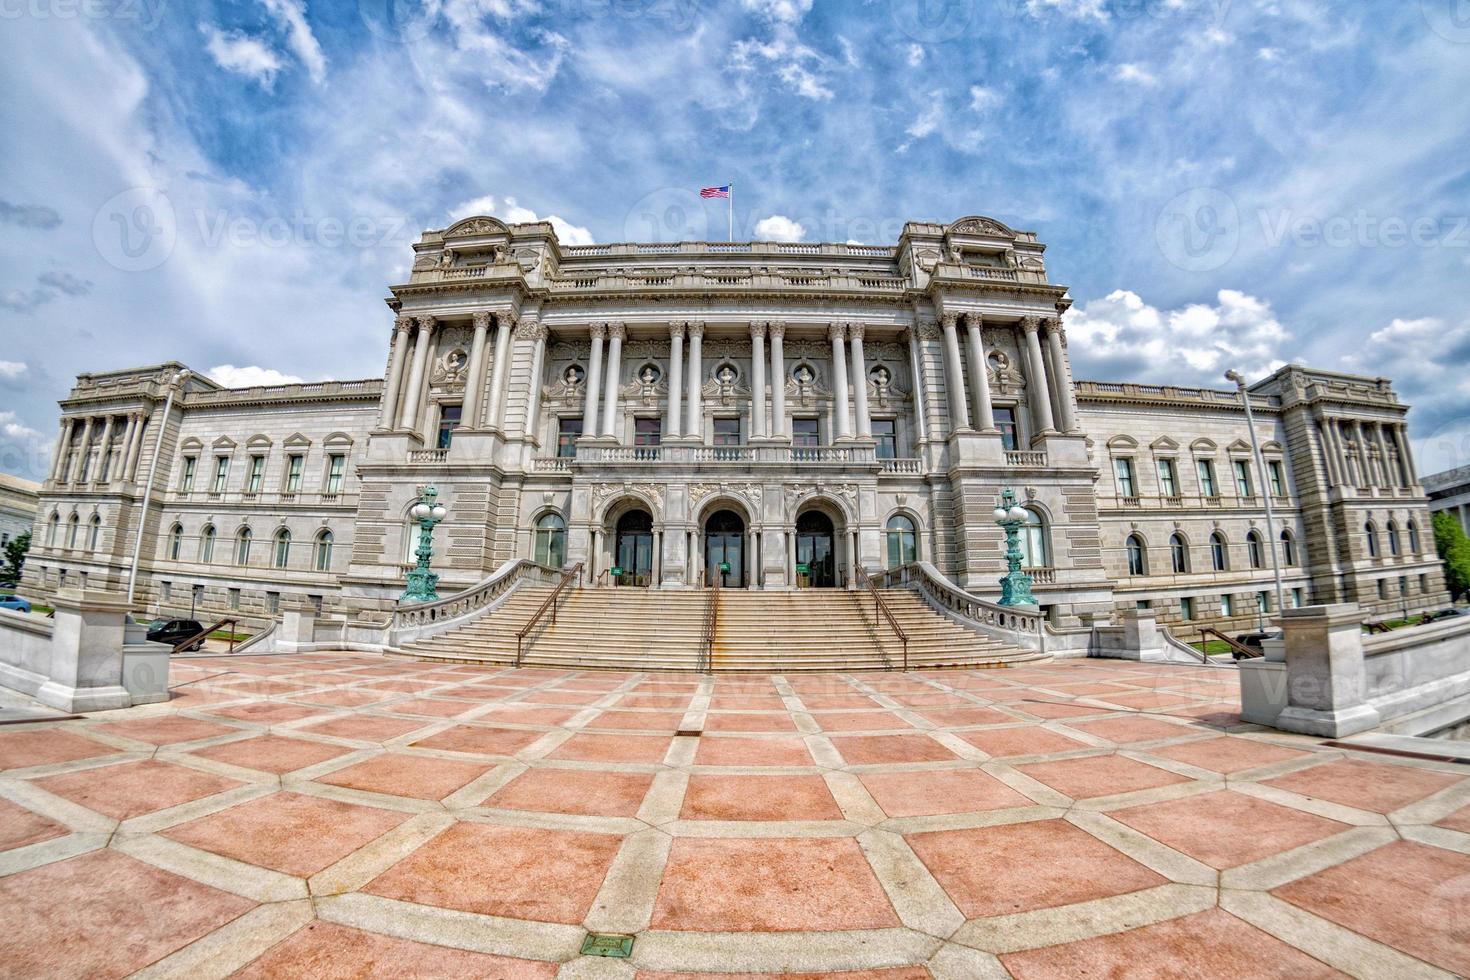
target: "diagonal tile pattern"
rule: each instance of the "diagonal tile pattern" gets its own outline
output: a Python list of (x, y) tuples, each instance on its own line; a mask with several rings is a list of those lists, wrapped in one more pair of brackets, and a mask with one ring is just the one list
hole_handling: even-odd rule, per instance
[[(7, 725), (0, 739), (0, 971), (30, 976), (218, 975), (580, 977), (925, 980), (1011, 975), (1332, 976), (1470, 971), (1466, 881), (1470, 881), (1470, 774), (1455, 766), (1361, 754), (1240, 723), (1233, 671), (1093, 661), (1034, 663), (1011, 669), (882, 674), (692, 676), (431, 664), (346, 653), (180, 659), (171, 702), (83, 718)], [(636, 935), (632, 961), (622, 965), (577, 955), (587, 930)]]

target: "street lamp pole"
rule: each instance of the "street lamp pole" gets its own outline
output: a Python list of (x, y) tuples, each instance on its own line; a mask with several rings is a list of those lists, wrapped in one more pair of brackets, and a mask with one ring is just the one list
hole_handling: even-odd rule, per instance
[(410, 515), (419, 522), (419, 542), (416, 552), (417, 562), (416, 567), (407, 573), (407, 587), (399, 602), (429, 602), (439, 599), (436, 586), (439, 576), (430, 570), (430, 560), (432, 556), (432, 529), (447, 516), (447, 509), (437, 502), (438, 490), (431, 485), (423, 489), (420, 500), (410, 510)]
[(1277, 539), (1271, 497), (1271, 488), (1268, 481), (1253, 418), (1253, 414), (1245, 380), (1239, 372), (1232, 369), (1225, 372), (1225, 379), (1235, 382), (1245, 412), (1253, 453), (1257, 482), (1263, 499), (1267, 532), (1267, 546), (1274, 578), (1278, 618), (1285, 610), (1283, 582), (1277, 551)]
[(1014, 491), (1010, 488), (1003, 488), (999, 505), (993, 512), (996, 523), (1005, 531), (1008, 573), (1000, 579), (1001, 593), (1000, 605), (1008, 606), (1025, 605), (1033, 606), (1037, 604), (1031, 592), (1031, 578), (1021, 570), (1023, 554), (1020, 548), (1018, 530), (1027, 522), (1028, 512), (1018, 504)]

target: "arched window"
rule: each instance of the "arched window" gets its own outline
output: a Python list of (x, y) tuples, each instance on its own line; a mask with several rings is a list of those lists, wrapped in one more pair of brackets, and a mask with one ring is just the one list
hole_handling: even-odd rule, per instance
[(887, 522), (887, 567), (892, 568), (917, 561), (917, 539), (914, 522), (904, 514), (894, 514)]
[(201, 562), (206, 563), (212, 562), (217, 529), (212, 525), (206, 525), (201, 534), (200, 557)]
[(1280, 536), (1282, 548), (1282, 554), (1284, 563), (1289, 566), (1293, 566), (1297, 564), (1297, 559), (1295, 541), (1293, 536), (1289, 530), (1283, 529)]
[(288, 529), (282, 528), (275, 534), (274, 543), (273, 563), (276, 568), (284, 569), (288, 567), (290, 557), (291, 535)]
[(79, 525), (79, 516), (76, 514), (72, 514), (69, 519), (68, 523), (67, 542), (67, 548), (72, 549), (76, 549)]
[(1410, 553), (1417, 555), (1420, 553), (1420, 541), (1418, 527), (1416, 521), (1410, 519), (1407, 526), (1409, 547)]
[(49, 520), (47, 529), (46, 544), (49, 548), (56, 545), (60, 522), (59, 514), (54, 513)]
[(1049, 567), (1050, 561), (1047, 532), (1042, 515), (1033, 508), (1025, 508), (1027, 515), (1026, 522), (1018, 530), (1020, 547), (1023, 555), (1023, 567)]
[(1368, 522), (1364, 528), (1366, 537), (1369, 556), (1375, 558), (1379, 556), (1379, 546), (1376, 528), (1372, 522)]
[(1247, 544), (1249, 564), (1252, 569), (1260, 569), (1264, 567), (1264, 556), (1261, 535), (1254, 529), (1247, 533)]
[(168, 549), (167, 553), (170, 560), (176, 561), (180, 559), (183, 539), (183, 529), (181, 525), (177, 523), (170, 529), (168, 541)]
[(331, 566), (334, 537), (331, 531), (324, 528), (316, 537), (315, 548), (314, 566), (317, 571), (329, 571)]
[(1400, 554), (1400, 540), (1398, 526), (1395, 521), (1390, 521), (1387, 526), (1388, 545), (1390, 554), (1396, 556)]
[(240, 530), (237, 536), (236, 545), (235, 564), (239, 566), (246, 566), (249, 561), (251, 544), (253, 536), (251, 528), (245, 527)]
[(1210, 546), (1212, 566), (1215, 571), (1224, 571), (1228, 569), (1228, 547), (1224, 536), (1221, 532), (1217, 531), (1210, 536)]
[(100, 535), (102, 524), (102, 520), (100, 515), (94, 515), (90, 522), (89, 528), (88, 545), (89, 549), (95, 552), (100, 547)]
[(1176, 533), (1171, 536), (1170, 547), (1173, 571), (1177, 574), (1188, 573), (1188, 548), (1187, 543), (1181, 534)]
[(557, 513), (551, 512), (542, 516), (537, 522), (535, 532), (535, 562), (553, 568), (562, 568), (565, 563), (565, 520)]
[(1143, 541), (1137, 534), (1128, 536), (1125, 547), (1128, 567), (1128, 575), (1133, 576), (1141, 576), (1147, 574), (1147, 568), (1146, 549)]

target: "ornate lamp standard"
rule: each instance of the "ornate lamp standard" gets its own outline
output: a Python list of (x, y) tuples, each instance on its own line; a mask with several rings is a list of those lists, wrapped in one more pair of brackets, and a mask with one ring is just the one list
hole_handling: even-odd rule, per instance
[(1028, 512), (1018, 504), (1012, 488), (1003, 488), (999, 504), (993, 513), (996, 522), (1006, 533), (1006, 558), (1009, 572), (999, 580), (1002, 588), (1000, 605), (1036, 605), (1036, 601), (1031, 592), (1031, 578), (1021, 571), (1023, 554), (1020, 548), (1018, 531), (1028, 519)]
[(419, 543), (416, 551), (417, 565), (407, 573), (407, 587), (399, 602), (421, 602), (434, 601), (439, 598), (436, 587), (439, 576), (430, 571), (430, 560), (432, 556), (432, 529), (447, 516), (447, 509), (437, 502), (438, 490), (431, 485), (423, 489), (420, 500), (410, 510), (410, 515), (419, 522)]
[(1256, 432), (1248, 388), (1242, 374), (1232, 369), (1224, 373), (1226, 379), (1235, 383), (1245, 414), (1253, 452), (1253, 462), (1256, 470), (1255, 477), (1263, 500), (1267, 534), (1266, 544), (1273, 573), (1277, 605), (1276, 610), (1279, 617), (1285, 608), (1282, 574), (1277, 554), (1277, 539), (1272, 504), (1272, 488), (1267, 481), (1267, 475)]

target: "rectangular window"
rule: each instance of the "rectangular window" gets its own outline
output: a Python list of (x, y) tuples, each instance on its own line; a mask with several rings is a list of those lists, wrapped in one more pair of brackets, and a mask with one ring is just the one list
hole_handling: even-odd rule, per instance
[(1140, 610), (1144, 610), (1153, 608), (1151, 600), (1146, 599), (1136, 600), (1136, 608)]
[(567, 417), (559, 417), (558, 426), (557, 457), (571, 458), (576, 456), (576, 442), (581, 436), (583, 432), (583, 417)]
[(1383, 600), (1388, 598), (1387, 579), (1379, 579), (1377, 582), (1378, 599)]
[(1170, 458), (1163, 458), (1158, 460), (1158, 466), (1161, 494), (1167, 497), (1179, 496), (1176, 462)]
[(1228, 617), (1233, 615), (1233, 607), (1232, 596), (1227, 594), (1222, 594), (1220, 598), (1221, 600), (1221, 616)]
[(1248, 462), (1243, 460), (1233, 460), (1237, 496), (1244, 498), (1253, 496)]
[(328, 458), (328, 470), (326, 486), (326, 493), (331, 494), (341, 493), (345, 471), (345, 454), (331, 454)]
[(1419, 590), (1421, 594), (1429, 592), (1428, 578), (1427, 574), (1420, 574), (1419, 579)]
[(280, 603), (280, 592), (266, 592), (266, 603), (267, 611), (271, 613), (275, 613), (279, 611)]
[(1119, 495), (1126, 497), (1137, 497), (1137, 490), (1133, 462), (1131, 458), (1124, 457), (1115, 460), (1115, 470)]
[(1301, 587), (1292, 588), (1291, 597), (1292, 608), (1298, 608), (1302, 607), (1304, 599), (1304, 593)]
[(1182, 620), (1187, 621), (1196, 619), (1195, 604), (1193, 597), (1181, 597), (1180, 602), (1180, 615)]
[(1257, 603), (1258, 611), (1262, 613), (1269, 613), (1270, 609), (1269, 597), (1267, 591), (1259, 591), (1257, 594)]
[(1399, 579), (1399, 592), (1401, 596), (1408, 596), (1408, 578), (1402, 575)]
[(1215, 478), (1215, 472), (1212, 460), (1202, 459), (1197, 461), (1197, 471), (1202, 495), (1211, 497), (1218, 496), (1218, 491)]
[(740, 429), (740, 418), (717, 418), (713, 419), (713, 446), (735, 446), (741, 444)]
[(230, 588), (228, 591), (228, 605), (231, 610), (239, 610), (240, 604), (241, 590), (238, 588)]
[(254, 494), (259, 492), (262, 486), (265, 463), (265, 456), (253, 455), (251, 460), (247, 483), (247, 492)]
[(324, 597), (321, 595), (309, 595), (309, 599), (312, 605), (315, 614), (319, 616), (322, 615), (324, 607)]
[(450, 446), (454, 431), (461, 424), (462, 406), (457, 404), (445, 404), (441, 408), (436, 445), (437, 449), (446, 449)]
[(871, 423), (872, 432), (876, 442), (876, 454), (878, 459), (897, 459), (897, 449), (895, 419), (873, 419)]
[(660, 446), (661, 439), (662, 419), (655, 417), (635, 417), (635, 425), (634, 442), (635, 446)]
[(1272, 460), (1267, 462), (1268, 477), (1273, 495), (1286, 496), (1286, 488), (1282, 463), (1278, 460)]
[(216, 460), (216, 468), (211, 491), (217, 494), (224, 492), (227, 485), (230, 459), (226, 456), (218, 456)]
[(166, 602), (171, 601), (171, 582), (167, 581), (162, 581), (160, 584), (161, 601)]
[(792, 417), (792, 432), (793, 446), (800, 447), (815, 447), (819, 445), (818, 419), (812, 418)]
[(184, 493), (189, 493), (193, 491), (194, 487), (196, 469), (197, 461), (197, 457), (189, 456), (184, 458), (184, 466), (181, 481), (180, 490)]
[(995, 422), (1000, 431), (1004, 450), (1009, 451), (1014, 451), (1018, 449), (1018, 431), (1014, 409), (1010, 407), (996, 407), (993, 411)]
[(288, 457), (287, 473), (285, 487), (286, 493), (296, 493), (300, 491), (304, 466), (304, 455), (294, 454)]

